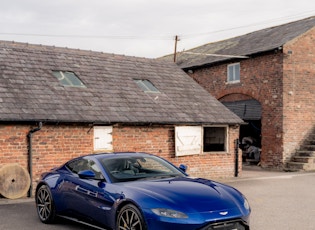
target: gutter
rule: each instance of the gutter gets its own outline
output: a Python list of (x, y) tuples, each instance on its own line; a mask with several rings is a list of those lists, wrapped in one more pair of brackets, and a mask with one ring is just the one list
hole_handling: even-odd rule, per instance
[(37, 131), (41, 130), (42, 126), (42, 122), (39, 122), (38, 127), (34, 128), (29, 131), (27, 135), (28, 145), (28, 167), (30, 175), (30, 182), (31, 180), (30, 187), (28, 193), (28, 197), (32, 197), (32, 193), (33, 187), (32, 183), (33, 179), (33, 173), (32, 164), (33, 166), (32, 157), (33, 159), (32, 152), (32, 137), (33, 133), (37, 132)]
[[(282, 50), (283, 49), (283, 45), (278, 45), (280, 46), (270, 47), (271, 48), (253, 50), (244, 55), (234, 55), (236, 56), (230, 55), (222, 55), (208, 54), (204, 54), (202, 55), (202, 52), (200, 55), (204, 56), (207, 58), (207, 56), (213, 56), (214, 60), (210, 61), (198, 61), (194, 62), (191, 64), (185, 64), (184, 62), (179, 64), (177, 64), (180, 68), (186, 72), (190, 70), (193, 71), (197, 69), (204, 68), (208, 68), (206, 67), (217, 65), (238, 59), (245, 59), (252, 58), (258, 56), (263, 55), (266, 53), (273, 52), (277, 53), (277, 52)], [(188, 52), (188, 56), (190, 54), (189, 53), (193, 54), (198, 55), (198, 53), (197, 53)], [(184, 54), (187, 53), (187, 52), (184, 52)]]

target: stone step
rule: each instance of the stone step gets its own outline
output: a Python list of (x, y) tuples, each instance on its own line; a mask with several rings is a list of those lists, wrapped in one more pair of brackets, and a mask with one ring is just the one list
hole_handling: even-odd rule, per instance
[(286, 164), (285, 169), (287, 171), (314, 171), (315, 169), (315, 130), (314, 128), (314, 132), (311, 133), (308, 137), (304, 144), (300, 146), (300, 150), (296, 151), (295, 156), (292, 157), (291, 161)]
[(301, 145), (300, 148), (300, 150), (315, 151), (315, 145)]
[(315, 140), (315, 134), (311, 134), (311, 136), (310, 134), (306, 140), (308, 142), (314, 142)]
[(315, 157), (315, 151), (307, 150), (297, 150), (295, 155), (298, 156), (313, 157)]
[(313, 139), (314, 138), (310, 139), (309, 139), (305, 141), (305, 144), (308, 145), (315, 145), (315, 138)]
[(288, 161), (286, 170), (289, 171), (306, 171), (315, 170), (315, 168), (314, 164), (307, 163), (295, 162), (291, 161), (293, 162), (289, 162)]
[(314, 164), (315, 162), (315, 157), (303, 156), (294, 156), (292, 160), (293, 160), (293, 162), (307, 163)]

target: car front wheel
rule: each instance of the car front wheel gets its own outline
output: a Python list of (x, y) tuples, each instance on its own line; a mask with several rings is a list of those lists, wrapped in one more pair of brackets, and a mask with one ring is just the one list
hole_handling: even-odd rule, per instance
[(51, 192), (47, 185), (43, 185), (37, 190), (36, 195), (36, 203), (37, 213), (40, 219), (43, 223), (51, 223), (54, 221), (55, 217), (55, 209), (53, 200)]
[(128, 204), (121, 208), (117, 217), (116, 228), (116, 230), (144, 230), (146, 229), (144, 221), (140, 212), (138, 209), (138, 208), (131, 204)]

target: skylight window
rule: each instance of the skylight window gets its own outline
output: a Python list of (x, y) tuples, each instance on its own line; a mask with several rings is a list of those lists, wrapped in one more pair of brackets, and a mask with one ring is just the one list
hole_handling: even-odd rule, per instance
[(53, 75), (58, 79), (63, 86), (76, 87), (85, 87), (85, 86), (81, 80), (76, 76), (74, 72), (66, 71), (53, 71)]
[(156, 93), (160, 91), (148, 80), (140, 80), (134, 79), (134, 80), (141, 89), (145, 92), (156, 92)]

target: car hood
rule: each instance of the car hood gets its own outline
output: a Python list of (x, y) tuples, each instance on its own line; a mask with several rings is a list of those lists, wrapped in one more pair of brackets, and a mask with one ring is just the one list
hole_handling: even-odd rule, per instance
[(177, 210), (179, 210), (191, 213), (196, 212), (202, 212), (231, 210), (235, 209), (239, 213), (240, 209), (239, 205), (240, 205), (241, 194), (231, 187), (209, 180), (198, 178), (182, 177), (184, 178), (178, 178), (149, 181), (138, 181), (126, 183), (124, 186), (128, 192), (132, 193), (134, 197), (139, 197), (142, 201), (142, 205), (148, 208), (163, 206), (163, 208), (169, 208), (174, 209), (175, 206)]

